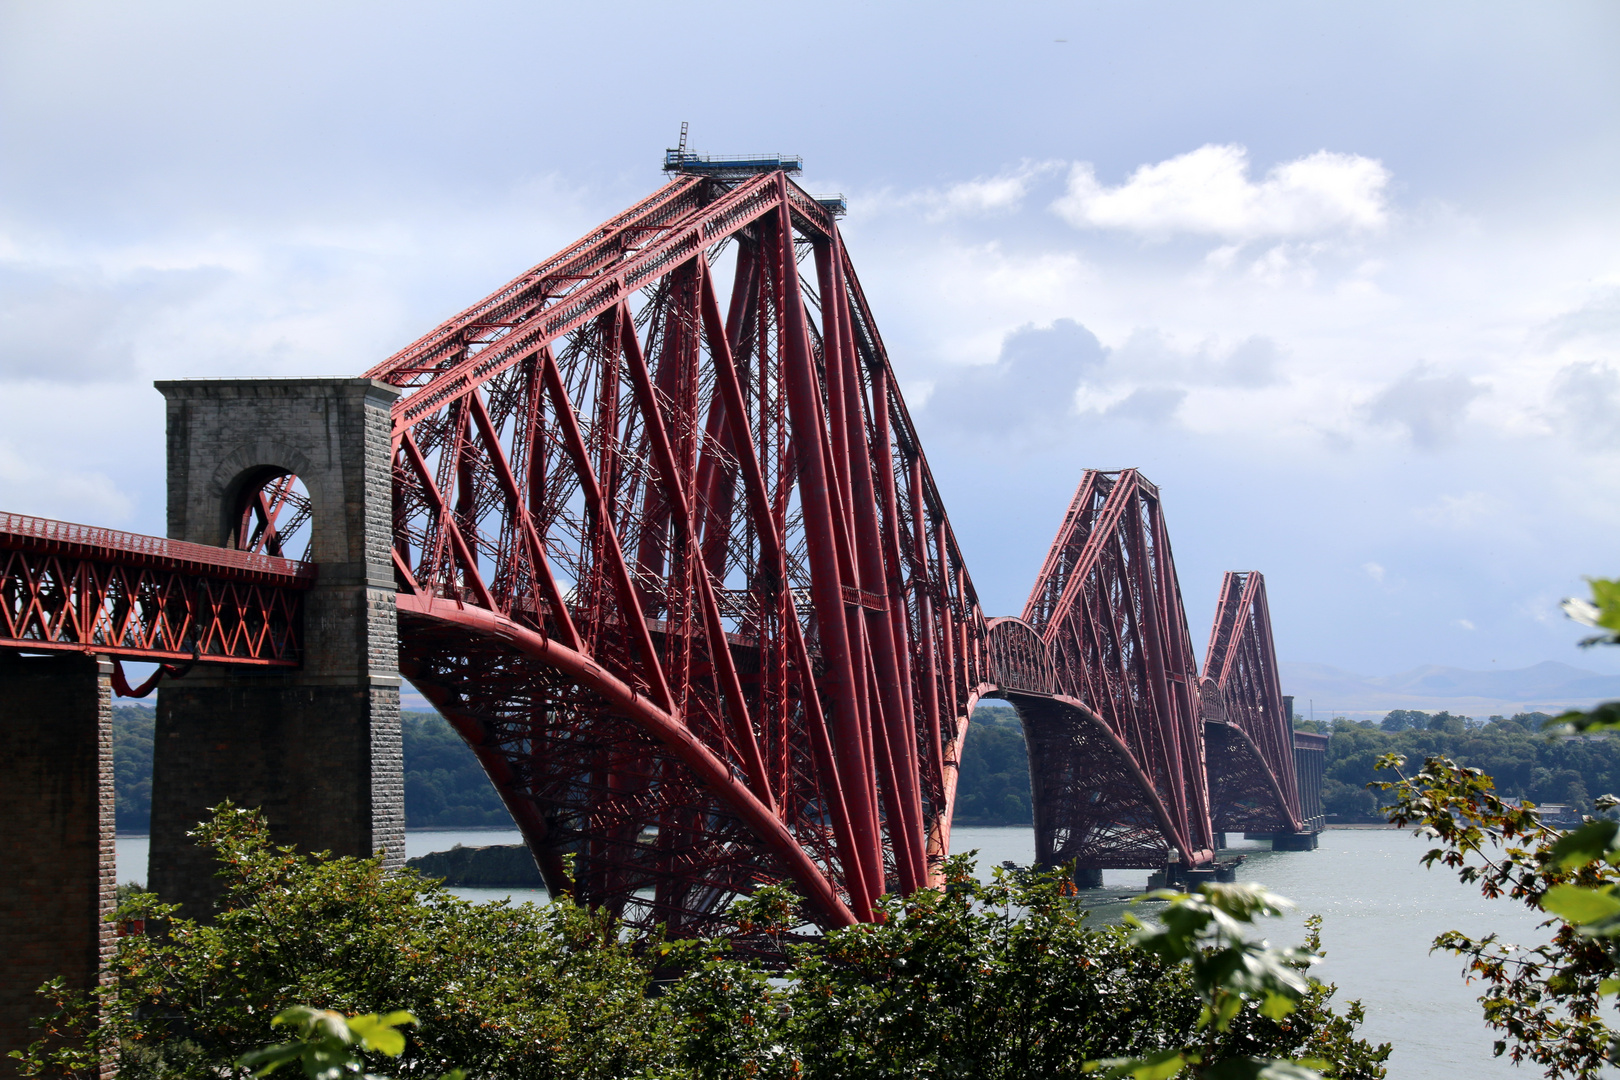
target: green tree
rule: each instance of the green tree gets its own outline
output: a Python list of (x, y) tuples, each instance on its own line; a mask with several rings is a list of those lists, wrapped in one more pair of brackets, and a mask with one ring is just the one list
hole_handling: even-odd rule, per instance
[(1391, 752), (1417, 762), (1434, 755), (1492, 774), (1499, 795), (1541, 803), (1568, 802), (1572, 785), (1578, 780), (1589, 796), (1582, 808), (1590, 806), (1590, 792), (1620, 791), (1620, 741), (1563, 736), (1547, 738), (1541, 728), (1553, 718), (1543, 713), (1523, 713), (1510, 718), (1495, 717), (1477, 727), (1467, 727), (1460, 716), (1417, 713), (1418, 724), (1393, 731), (1366, 723), (1342, 722), (1336, 726), (1327, 754), (1323, 792), (1325, 811), (1340, 821), (1382, 821), (1367, 785), (1378, 781), (1377, 761)]
[[(296, 1061), (301, 1065), (308, 1080), (345, 1080), (358, 1075), (362, 1080), (374, 1080), (364, 1072), (366, 1051), (398, 1058), (406, 1047), (405, 1035), (397, 1029), (404, 1024), (416, 1024), (416, 1018), (406, 1011), (349, 1016), (335, 1011), (296, 1006), (279, 1012), (271, 1021), (272, 1026), (288, 1025), (294, 1028), (298, 1038), (295, 1042), (269, 1046), (246, 1054), (236, 1063), (241, 1068), (254, 1069), (256, 1078), (266, 1077), (282, 1065)], [(461, 1080), (462, 1071), (456, 1070), (445, 1079)]]
[[(354, 1015), (406, 1009), (421, 1020), (399, 1057), (385, 1065), (390, 1075), (438, 1077), (456, 1065), (476, 1076), (539, 1078), (616, 1078), (669, 1066), (674, 1035), (668, 1014), (648, 992), (652, 975), (610, 917), (561, 901), (544, 906), (466, 903), (413, 873), (387, 873), (379, 860), (306, 856), (273, 845), (259, 814), (225, 805), (193, 835), (218, 854), (224, 891), (220, 913), (206, 925), (146, 893), (123, 903), (118, 918), (141, 916), (163, 923), (165, 934), (121, 937), (112, 969), (117, 981), (88, 999), (52, 990), (56, 1010), (24, 1062), (31, 1072), (79, 1076), (104, 1059), (120, 1060), (124, 1076), (219, 1080), (243, 1055), (273, 1040), (272, 1019), (290, 1007), (312, 1003)], [(98, 1008), (107, 1019), (101, 1026), (91, 1022)]]
[(1428, 716), (1420, 711), (1396, 709), (1389, 712), (1380, 724), (1383, 731), (1396, 732), (1423, 727), (1427, 727)]
[(401, 717), (407, 826), (412, 828), (451, 827), (469, 828), (514, 827), (512, 819), (474, 752), (439, 713), (435, 712), (405, 712)]
[(113, 706), (112, 711), (115, 805), (116, 828), (121, 832), (147, 832), (150, 826), (152, 765), (155, 719), (154, 709), (144, 706)]
[[(219, 855), (225, 900), (214, 922), (201, 926), (147, 894), (127, 899), (119, 914), (162, 921), (164, 934), (120, 938), (112, 983), (88, 998), (51, 990), (56, 1009), (23, 1063), (31, 1074), (84, 1075), (111, 1059), (133, 1080), (211, 1080), (242, 1076), (238, 1062), (276, 1038), (274, 1018), (299, 1005), (354, 1017), (405, 1009), (421, 1023), (402, 1035), (398, 1057), (365, 1060), (380, 1075), (431, 1079), (458, 1065), (475, 1078), (740, 1077), (1080, 1077), (1087, 1062), (1193, 1048), (1208, 1065), (1250, 1059), (1321, 1059), (1341, 1078), (1381, 1078), (1387, 1050), (1355, 1038), (1361, 1008), (1331, 1010), (1332, 989), (1307, 978), (1304, 954), (1282, 959), (1261, 944), (1206, 933), (1177, 912), (1216, 912), (1232, 926), (1263, 910), (1254, 891), (1227, 885), (1198, 897), (1177, 897), (1166, 913), (1193, 950), (1177, 953), (1121, 927), (1091, 928), (1065, 874), (1007, 874), (980, 884), (965, 857), (949, 862), (947, 889), (881, 901), (885, 922), (842, 929), (803, 944), (783, 946), (803, 920), (784, 889), (765, 887), (729, 911), (741, 943), (773, 965), (732, 952), (729, 941), (632, 940), (614, 918), (561, 901), (543, 907), (464, 903), (412, 873), (388, 874), (377, 860), (307, 856), (272, 845), (259, 815), (226, 805), (196, 835)], [(1270, 998), (1282, 978), (1294, 1007), (1285, 1016)], [(289, 1043), (287, 1059), (307, 1052)]]
[[(1481, 1001), (1486, 1022), (1501, 1035), (1494, 1052), (1542, 1066), (1548, 1078), (1593, 1076), (1611, 1057), (1615, 1034), (1603, 1017), (1602, 996), (1613, 991), (1616, 973), (1614, 950), (1583, 929), (1583, 915), (1611, 907), (1600, 898), (1585, 906), (1581, 898), (1613, 896), (1619, 859), (1601, 842), (1592, 852), (1587, 829), (1568, 834), (1544, 825), (1534, 805), (1511, 805), (1499, 796), (1489, 775), (1436, 756), (1410, 777), (1398, 774), (1403, 760), (1392, 754), (1380, 764), (1399, 776), (1376, 785), (1393, 797), (1389, 819), (1437, 842), (1423, 857), (1423, 865), (1454, 868), (1462, 882), (1477, 885), (1486, 898), (1506, 897), (1554, 916), (1543, 924), (1552, 930), (1551, 942), (1538, 946), (1512, 945), (1493, 933), (1476, 937), (1452, 930), (1435, 938), (1435, 946), (1465, 958), (1467, 976), (1486, 985)], [(1571, 858), (1570, 837), (1578, 835), (1587, 846)], [(1615, 821), (1591, 823), (1613, 838)], [(1620, 898), (1611, 905), (1620, 912)]]
[(1028, 758), (1022, 724), (1011, 707), (980, 705), (975, 711), (964, 742), (957, 793), (955, 823), (968, 826), (998, 826), (1029, 825), (1033, 820)]
[[(1465, 767), (1442, 756), (1430, 756), (1411, 778), (1401, 774), (1405, 759), (1391, 752), (1377, 763), (1398, 776), (1372, 784), (1392, 798), (1389, 820), (1438, 842), (1423, 858), (1425, 866), (1445, 865), (1488, 898), (1510, 898), (1551, 916), (1542, 925), (1552, 932), (1548, 944), (1528, 947), (1507, 943), (1494, 933), (1476, 937), (1452, 930), (1438, 937), (1434, 944), (1466, 959), (1465, 974), (1487, 987), (1480, 1000), (1487, 1023), (1501, 1035), (1494, 1052), (1541, 1065), (1547, 1078), (1595, 1076), (1605, 1064), (1620, 1064), (1620, 1034), (1611, 1024), (1617, 1005), (1606, 1000), (1620, 991), (1620, 825), (1613, 817), (1587, 817), (1580, 827), (1565, 832), (1545, 825), (1533, 802), (1507, 802), (1486, 769)], [(1491, 718), (1482, 731), (1519, 740), (1538, 718), (1551, 731), (1553, 755), (1530, 773), (1530, 786), (1541, 790), (1562, 784), (1568, 802), (1585, 804), (1586, 790), (1575, 762), (1593, 768), (1593, 747), (1614, 748), (1615, 739), (1571, 739), (1559, 736), (1620, 732), (1620, 702), (1608, 702), (1588, 711), (1569, 712), (1553, 723), (1535, 715)], [(1593, 580), (1593, 600), (1564, 602), (1571, 616), (1602, 631), (1582, 644), (1620, 644), (1620, 581)], [(1591, 802), (1594, 809), (1607, 815), (1620, 806), (1620, 799), (1605, 794)]]
[[(1113, 1065), (1178, 1053), (1195, 1044), (1206, 1065), (1261, 1058), (1311, 1058), (1325, 1060), (1336, 1077), (1381, 1077), (1389, 1047), (1372, 1047), (1352, 1034), (1362, 1012), (1355, 1002), (1341, 1018), (1328, 1007), (1334, 989), (1306, 977), (1307, 955), (1318, 949), (1314, 925), (1305, 949), (1282, 958), (1253, 939), (1207, 933), (1215, 910), (1224, 929), (1260, 914), (1253, 886), (1213, 886), (1197, 897), (1168, 893), (1163, 925), (1135, 932), (1125, 927), (1089, 928), (1064, 874), (1030, 875), (997, 871), (989, 884), (977, 882), (968, 859), (948, 863), (946, 890), (884, 900), (885, 921), (830, 933), (823, 944), (802, 949), (785, 1002), (790, 1011), (787, 1032), (807, 1078), (981, 1077), (991, 1079), (1080, 1077), (1099, 1059)], [(1265, 972), (1218, 1005), (1219, 1021), (1200, 1023), (1217, 985), (1232, 989), (1232, 974)], [(1285, 982), (1297, 1003), (1291, 1012), (1268, 1006), (1268, 993)]]

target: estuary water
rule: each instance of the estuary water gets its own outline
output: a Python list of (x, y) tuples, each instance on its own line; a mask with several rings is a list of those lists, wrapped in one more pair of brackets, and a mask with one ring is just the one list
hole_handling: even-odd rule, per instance
[[(1437, 934), (1453, 928), (1476, 936), (1494, 930), (1511, 942), (1542, 941), (1535, 914), (1507, 900), (1487, 901), (1443, 869), (1425, 870), (1418, 860), (1429, 846), (1405, 832), (1378, 829), (1326, 831), (1316, 852), (1276, 853), (1250, 845), (1238, 877), (1259, 882), (1298, 904), (1296, 912), (1266, 929), (1269, 939), (1280, 944), (1301, 941), (1305, 914), (1322, 915), (1325, 960), (1315, 974), (1339, 987), (1336, 1002), (1359, 998), (1366, 1010), (1363, 1037), (1395, 1046), (1388, 1065), (1391, 1080), (1437, 1080), (1461, 1076), (1474, 1080), (1540, 1077), (1538, 1068), (1517, 1068), (1491, 1054), (1492, 1036), (1479, 1017), (1478, 987), (1463, 983), (1460, 961), (1447, 954), (1430, 954), (1429, 947)], [(1033, 833), (1027, 828), (958, 828), (953, 835), (953, 853), (977, 849), (981, 874), (1006, 859), (1025, 866), (1033, 861)], [(516, 831), (408, 832), (407, 857), (454, 847), (518, 843)], [(1099, 920), (1116, 921), (1127, 907), (1127, 897), (1145, 888), (1147, 871), (1109, 871), (1091, 903)], [(148, 843), (145, 837), (118, 838), (119, 881), (145, 881)], [(474, 900), (502, 899), (545, 901), (544, 890), (454, 889), (455, 894)]]

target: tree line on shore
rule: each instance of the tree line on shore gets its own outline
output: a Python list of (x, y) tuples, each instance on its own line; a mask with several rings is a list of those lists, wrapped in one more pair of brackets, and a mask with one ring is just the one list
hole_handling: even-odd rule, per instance
[[(1377, 780), (1374, 764), (1383, 753), (1399, 753), (1416, 762), (1438, 755), (1493, 775), (1501, 795), (1543, 804), (1567, 804), (1575, 814), (1590, 812), (1596, 795), (1620, 790), (1620, 742), (1582, 735), (1548, 740), (1542, 730), (1548, 714), (1535, 712), (1478, 720), (1449, 713), (1393, 710), (1381, 722), (1338, 720), (1314, 723), (1296, 718), (1296, 728), (1330, 733), (1322, 801), (1330, 822), (1379, 822), (1377, 797), (1365, 786)], [(471, 750), (436, 712), (407, 712), (402, 716), (407, 824), (410, 828), (511, 828), (511, 819)], [(955, 823), (964, 826), (1018, 826), (1032, 823), (1030, 782), (1023, 730), (1012, 707), (996, 702), (979, 705), (964, 747)], [(117, 826), (121, 832), (144, 832), (149, 828), (154, 714), (148, 706), (117, 706), (113, 710)]]
[(1593, 799), (1607, 792), (1620, 792), (1620, 741), (1593, 734), (1575, 734), (1549, 738), (1544, 726), (1552, 717), (1540, 712), (1521, 713), (1510, 717), (1494, 716), (1482, 721), (1445, 712), (1393, 711), (1378, 723), (1337, 718), (1330, 723), (1296, 721), (1296, 728), (1330, 732), (1322, 795), (1329, 822), (1382, 822), (1381, 798), (1366, 786), (1385, 779), (1374, 767), (1383, 755), (1395, 753), (1415, 762), (1438, 757), (1480, 770), (1493, 778), (1498, 795), (1543, 805), (1564, 804), (1576, 815), (1593, 812)]

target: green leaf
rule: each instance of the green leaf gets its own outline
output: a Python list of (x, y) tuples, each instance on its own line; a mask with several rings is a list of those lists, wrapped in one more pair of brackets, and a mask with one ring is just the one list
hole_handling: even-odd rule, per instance
[(1206, 1080), (1321, 1080), (1321, 1074), (1302, 1063), (1276, 1059), (1243, 1058), (1224, 1061), (1203, 1070), (1202, 1077)]
[(270, 1046), (244, 1054), (237, 1062), (237, 1066), (254, 1070), (254, 1075), (260, 1077), (267, 1076), (281, 1065), (300, 1058), (308, 1045), (303, 1043), (293, 1043)]
[(1620, 992), (1620, 979), (1612, 978), (1601, 980), (1599, 987), (1599, 997), (1606, 996)]
[(1601, 579), (1588, 579), (1592, 592), (1592, 602), (1576, 598), (1566, 599), (1562, 605), (1566, 615), (1576, 622), (1611, 631), (1582, 641), (1582, 645), (1620, 643), (1620, 581)]
[(1585, 925), (1620, 916), (1620, 899), (1610, 890), (1601, 890), (1566, 884), (1551, 887), (1541, 900), (1543, 909), (1558, 916), (1575, 925)]
[(1103, 1070), (1103, 1080), (1170, 1080), (1189, 1064), (1196, 1063), (1200, 1060), (1198, 1054), (1183, 1050), (1164, 1050), (1148, 1056), (1134, 1059), (1119, 1058), (1086, 1062), (1082, 1067), (1085, 1072)]
[(1281, 1020), (1295, 1009), (1296, 1003), (1294, 999), (1286, 995), (1273, 992), (1268, 992), (1260, 1010), (1263, 1015), (1272, 1020)]
[(395, 1011), (382, 1016), (371, 1014), (349, 1018), (348, 1026), (366, 1048), (382, 1053), (390, 1057), (397, 1057), (405, 1049), (405, 1037), (396, 1027), (402, 1024), (416, 1024), (416, 1018), (408, 1011)]
[(1231, 1021), (1241, 1009), (1243, 1004), (1243, 998), (1238, 994), (1229, 992), (1220, 994), (1212, 1011), (1217, 1030), (1224, 1032), (1228, 1030)]
[(1552, 847), (1549, 853), (1552, 860), (1565, 869), (1583, 866), (1602, 858), (1614, 845), (1615, 836), (1620, 827), (1620, 823), (1612, 820), (1595, 820), (1563, 835)]
[(1577, 710), (1564, 713), (1546, 722), (1543, 728), (1553, 734), (1577, 732), (1596, 733), (1620, 730), (1620, 702), (1613, 701), (1600, 704), (1590, 711), (1584, 712)]

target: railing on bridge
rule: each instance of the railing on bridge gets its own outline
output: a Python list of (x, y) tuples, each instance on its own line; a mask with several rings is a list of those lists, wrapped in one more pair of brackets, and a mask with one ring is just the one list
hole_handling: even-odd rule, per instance
[(0, 647), (32, 651), (71, 651), (150, 661), (197, 661), (284, 667), (298, 666), (302, 649), (302, 593), (315, 583), (314, 565), (270, 556), (9, 513), (0, 513)]
[(990, 679), (1003, 691), (1048, 695), (1055, 692), (1053, 667), (1049, 651), (1036, 630), (1021, 619), (1009, 617), (987, 619), (987, 650)]

